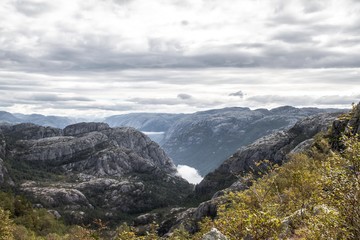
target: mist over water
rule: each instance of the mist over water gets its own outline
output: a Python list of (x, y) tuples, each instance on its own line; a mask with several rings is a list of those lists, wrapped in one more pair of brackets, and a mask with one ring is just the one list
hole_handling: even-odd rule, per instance
[(200, 183), (202, 181), (203, 177), (198, 173), (197, 169), (194, 168), (186, 165), (178, 165), (177, 167), (178, 173), (182, 178), (186, 179), (189, 183), (196, 184)]

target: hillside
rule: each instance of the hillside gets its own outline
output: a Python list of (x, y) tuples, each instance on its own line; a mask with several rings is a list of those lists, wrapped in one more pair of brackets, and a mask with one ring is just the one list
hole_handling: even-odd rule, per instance
[(240, 149), (231, 156), (212, 172), (206, 175), (201, 183), (196, 186), (196, 194), (203, 196), (211, 196), (218, 191), (231, 186), (232, 184), (237, 185), (236, 182), (243, 177), (250, 173), (255, 174), (267, 165), (258, 167), (258, 161), (266, 159), (270, 161), (271, 164), (276, 164), (280, 165), (287, 161), (287, 155), (290, 153), (300, 152), (313, 144), (313, 137), (320, 132), (326, 131), (339, 114), (335, 113), (331, 114), (326, 113), (306, 118), (296, 123), (293, 127), (288, 130), (277, 132), (261, 138), (257, 140), (253, 143)]
[[(280, 166), (259, 156), (258, 163), (254, 165), (259, 171), (252, 170), (238, 179), (237, 186), (232, 186), (214, 195), (212, 199), (202, 203), (196, 208), (186, 209), (175, 214), (166, 221), (161, 223), (159, 231), (170, 239), (314, 239), (359, 239), (360, 235), (359, 203), (358, 198), (360, 191), (359, 168), (360, 142), (359, 138), (360, 128), (360, 105), (356, 105), (349, 114), (340, 116), (309, 142), (296, 148), (287, 156), (286, 163)], [(121, 239), (126, 239), (126, 234), (134, 234), (138, 233), (138, 228), (128, 228), (119, 234)], [(135, 236), (127, 239), (141, 239)], [(261, 151), (260, 146), (257, 151)]]

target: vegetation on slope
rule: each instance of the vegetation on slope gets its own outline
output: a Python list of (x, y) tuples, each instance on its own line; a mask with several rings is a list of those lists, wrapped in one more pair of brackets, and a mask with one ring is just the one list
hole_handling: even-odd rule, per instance
[[(230, 239), (360, 239), (360, 145), (359, 136), (351, 134), (342, 135), (340, 151), (336, 151), (331, 148), (333, 141), (332, 136), (317, 136), (312, 148), (306, 152), (290, 156), (290, 160), (282, 166), (271, 166), (267, 174), (260, 178), (254, 179), (251, 187), (245, 191), (224, 195), (226, 203), (219, 207), (218, 215), (214, 220), (206, 219), (201, 223), (201, 231), (191, 236), (184, 230), (180, 229), (176, 231), (168, 238), (173, 240), (192, 239), (201, 239), (204, 233), (215, 227)], [(66, 227), (57, 221), (55, 225), (36, 228), (38, 220), (44, 217), (38, 211), (25, 204), (25, 208), (32, 209), (20, 217), (15, 214), (16, 207), (11, 204), (6, 205), (3, 200), (0, 205), (0, 220), (3, 224), (0, 229), (0, 236), (5, 236), (1, 239), (109, 239), (125, 240), (139, 239), (143, 240), (160, 239), (156, 234), (156, 224), (143, 236), (138, 236), (132, 227), (122, 225), (110, 235), (106, 235), (106, 227), (102, 222), (98, 222), (98, 230), (90, 230), (80, 226)], [(35, 219), (35, 225), (28, 224), (29, 219)], [(27, 234), (25, 238), (19, 238), (20, 233)], [(343, 118), (351, 118), (353, 112)]]
[[(247, 190), (226, 195), (226, 203), (220, 207), (218, 216), (215, 220), (206, 219), (202, 224), (202, 231), (191, 237), (191, 239), (199, 239), (214, 226), (230, 239), (360, 239), (360, 144), (358, 135), (342, 136), (343, 151), (338, 152), (331, 149), (329, 142), (334, 140), (324, 136), (318, 136), (312, 148), (308, 152), (291, 156), (289, 162), (280, 167), (272, 166), (268, 174), (257, 180), (253, 180), (252, 186)], [(184, 231), (178, 231), (169, 239), (190, 239), (189, 236), (184, 236)], [(353, 113), (345, 117), (351, 118)]]

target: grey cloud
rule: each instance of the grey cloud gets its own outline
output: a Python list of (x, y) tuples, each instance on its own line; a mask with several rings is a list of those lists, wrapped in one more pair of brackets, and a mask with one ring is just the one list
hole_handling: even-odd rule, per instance
[(356, 103), (360, 101), (360, 95), (344, 96), (338, 95), (334, 95), (332, 96), (324, 96), (317, 99), (316, 99), (315, 103), (317, 104), (324, 105), (345, 104), (343, 105), (347, 104)]
[(284, 12), (279, 14), (278, 14), (273, 17), (268, 19), (267, 25), (271, 27), (279, 26), (284, 25), (296, 25), (300, 26), (303, 25), (307, 25), (312, 24), (312, 21), (307, 19), (303, 19), (295, 16), (289, 13)]
[(157, 38), (150, 38), (149, 40), (148, 38), (149, 51), (151, 52), (162, 53), (160, 52), (167, 53), (172, 53), (181, 52), (183, 51), (183, 47), (181, 45), (179, 41), (169, 39), (169, 40)]
[(176, 98), (133, 98), (126, 101), (131, 102), (138, 104), (149, 105), (169, 105), (169, 106), (185, 104), (186, 105), (200, 108), (207, 107), (213, 107), (217, 105), (221, 104), (224, 102), (217, 101), (197, 99), (194, 98), (186, 99), (188, 101), (184, 101), (184, 99)]
[(35, 101), (41, 101), (56, 102), (73, 101), (77, 101), (81, 102), (92, 101), (91, 99), (84, 97), (64, 97), (53, 94), (37, 94), (39, 95), (34, 95), (29, 98)]
[(96, 110), (115, 111), (127, 111), (134, 110), (134, 108), (133, 106), (118, 104), (114, 105), (101, 105), (103, 106), (97, 105), (55, 105), (51, 106), (52, 108), (57, 109), (61, 109), (82, 110)]
[(273, 104), (282, 105), (290, 105), (294, 106), (301, 105), (306, 105), (311, 103), (312, 99), (311, 97), (307, 96), (288, 96), (268, 95), (257, 95), (259, 96), (254, 96), (247, 98), (247, 101), (252, 102), (263, 105), (271, 103)]
[(181, 101), (179, 99), (167, 98), (133, 98), (126, 100), (129, 102), (131, 102), (139, 104), (154, 105), (176, 105), (181, 104)]
[[(150, 41), (150, 47), (153, 52), (133, 53), (126, 53), (118, 52), (110, 46), (98, 44), (81, 45), (72, 48), (60, 46), (54, 46), (49, 48), (49, 52), (45, 55), (35, 58), (28, 55), (24, 52), (20, 53), (16, 51), (0, 51), (0, 64), (8, 70), (51, 73), (91, 71), (110, 71), (126, 69), (153, 68), (199, 68), (222, 67), (253, 67), (298, 68), (304, 67), (308, 68), (353, 67), (360, 67), (360, 54), (356, 52), (338, 52), (324, 48), (315, 48), (312, 46), (303, 45), (296, 48), (289, 48), (279, 44), (270, 43), (266, 45), (254, 43), (247, 46), (252, 47), (259, 47), (262, 51), (255, 53), (238, 50), (241, 46), (246, 47), (246, 45), (236, 45), (232, 44), (219, 49), (214, 53), (204, 52), (191, 55), (185, 55), (181, 53), (181, 46), (174, 42), (167, 42), (156, 39)], [(277, 37), (289, 42), (295, 42), (306, 41), (307, 37), (284, 35), (279, 34)], [(169, 54), (172, 52), (177, 54)]]
[(307, 43), (314, 42), (312, 39), (312, 33), (308, 31), (288, 31), (284, 32), (281, 32), (276, 34), (272, 39), (279, 40), (289, 43), (304, 43), (309, 42)]
[(135, 1), (136, 0), (111, 0), (115, 3), (121, 5), (125, 5)]
[(236, 96), (242, 98), (244, 97), (244, 93), (241, 91), (237, 91), (239, 92), (230, 93), (229, 96)]
[(349, 105), (354, 102), (358, 102), (360, 99), (360, 95), (352, 95), (348, 96), (341, 95), (325, 96), (317, 97), (305, 95), (303, 96), (288, 96), (266, 95), (261, 95), (257, 96), (254, 96), (247, 98), (247, 101), (254, 102), (257, 104), (267, 104), (271, 103), (281, 105), (291, 105), (296, 106), (303, 105), (301, 106), (307, 105), (311, 106), (316, 105)]
[(232, 47), (230, 48), (237, 48), (254, 49), (263, 48), (267, 46), (265, 43), (239, 43), (232, 45), (227, 45)]
[[(54, 30), (62, 33), (73, 40), (71, 44), (60, 39), (53, 39), (49, 41), (40, 41), (41, 45), (26, 46), (30, 49), (25, 51), (20, 47), (0, 50), (0, 64), (5, 70), (60, 74), (69, 72), (102, 71), (112, 71), (128, 69), (139, 69), (144, 68), (153, 69), (160, 68), (164, 69), (177, 68), (205, 68), (220, 67), (253, 68), (259, 67), (272, 68), (333, 68), (360, 67), (360, 54), (349, 49), (359, 44), (355, 33), (359, 29), (359, 24), (355, 22), (346, 26), (338, 26), (326, 24), (313, 18), (295, 16), (286, 10), (284, 3), (279, 5), (273, 16), (266, 21), (276, 27), (268, 35), (268, 41), (244, 43), (232, 43), (220, 45), (215, 44), (209, 45), (205, 42), (193, 52), (187, 52), (188, 46), (179, 39), (173, 38), (148, 36), (148, 50), (126, 52), (118, 49), (117, 44), (127, 38), (108, 34), (96, 34), (89, 32), (80, 34), (68, 24), (57, 23)], [(345, 31), (343, 41), (330, 40), (328, 45), (318, 45), (313, 39), (318, 33), (329, 35), (340, 28)], [(40, 11), (49, 11), (49, 6), (38, 2), (24, 1), (17, 1), (15, 6), (30, 13), (36, 9)], [(39, 35), (40, 40), (45, 33), (39, 33), (26, 29), (5, 34), (7, 41), (15, 41), (25, 36), (30, 37)], [(303, 11), (313, 12), (322, 8), (322, 0), (306, 4), (309, 1), (303, 1), (303, 5), (308, 8)], [(338, 45), (347, 47), (349, 51), (336, 51), (332, 48)], [(132, 0), (112, 0), (116, 3), (125, 4), (138, 1)], [(295, 48), (289, 48), (288, 43), (301, 43)], [(173, 5), (183, 5), (182, 1), (174, 1)], [(288, 28), (288, 24), (293, 25), (291, 30), (285, 31), (283, 27)], [(180, 20), (181, 25), (191, 20)]]
[(178, 94), (177, 97), (178, 98), (183, 100), (187, 100), (192, 98), (192, 96), (188, 94), (186, 94), (180, 93), (182, 94)]
[(0, 107), (4, 107), (4, 108), (13, 106), (15, 103), (8, 103), (4, 102), (6, 103), (2, 102), (0, 103)]
[(183, 20), (179, 23), (181, 23), (181, 25), (185, 26), (189, 25), (189, 21), (185, 20)]
[(34, 16), (48, 12), (51, 10), (51, 6), (43, 2), (36, 2), (29, 0), (18, 0), (14, 2), (14, 4), (15, 8), (20, 12), (25, 15), (33, 17)]
[(303, 0), (304, 12), (307, 13), (313, 13), (318, 12), (324, 9), (325, 8), (327, 3), (325, 1), (317, 0), (310, 0), (312, 1), (305, 0), (304, 2)]

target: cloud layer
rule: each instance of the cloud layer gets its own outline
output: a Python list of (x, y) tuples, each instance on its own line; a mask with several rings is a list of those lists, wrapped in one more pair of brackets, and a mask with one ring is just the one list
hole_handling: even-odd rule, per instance
[(329, 1), (317, 0), (291, 0), (287, 1), (249, 0), (238, 1), (226, 0), (96, 0), (92, 1), (66, 0), (59, 2), (47, 0), (3, 0), (0, 4), (0, 108), (4, 110), (27, 113), (37, 112), (45, 114), (103, 116), (120, 113), (144, 111), (165, 112), (190, 112), (207, 109), (232, 106), (265, 107), (275, 107), (281, 105), (332, 107), (348, 107), (350, 103), (359, 100), (360, 38), (360, 2), (356, 0)]
[(50, 114), (55, 115), (87, 116), (97, 118), (121, 113), (136, 112), (192, 112), (215, 108), (239, 106), (245, 106), (253, 108), (271, 108), (283, 105), (291, 105), (301, 107), (309, 106), (349, 108), (352, 102), (360, 101), (360, 69), (228, 69), (168, 70), (130, 70), (101, 74), (92, 72), (74, 75), (55, 75), (28, 73), (0, 72), (0, 97), (1, 109), (13, 112)]
[(0, 2), (0, 62), (2, 67), (8, 70), (16, 70), (41, 72), (100, 71), (140, 68), (165, 68), (244, 67), (318, 68), (351, 67), (360, 67), (360, 38), (359, 34), (360, 16), (360, 2), (353, 0), (338, 1), (334, 0), (325, 1), (290, 0), (285, 2), (278, 0), (271, 1), (261, 0), (255, 2), (251, 0), (238, 1), (224, 0), (194, 0), (190, 1), (166, 0), (149, 1), (145, 0), (101, 0), (93, 1), (67, 0), (60, 3), (47, 0), (5, 0)]

